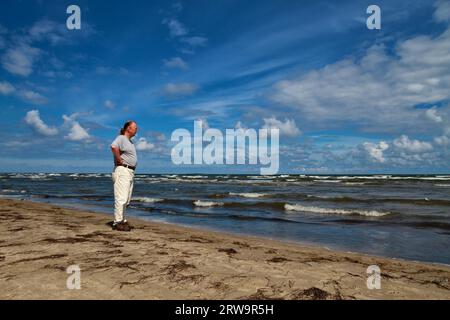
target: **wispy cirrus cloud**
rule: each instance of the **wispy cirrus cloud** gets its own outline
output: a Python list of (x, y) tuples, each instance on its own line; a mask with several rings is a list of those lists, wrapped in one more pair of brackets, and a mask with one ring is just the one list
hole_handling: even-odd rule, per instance
[(44, 104), (48, 102), (48, 99), (41, 94), (32, 90), (28, 90), (24, 89), (25, 90), (19, 90), (17, 93), (19, 97), (26, 101), (30, 102), (34, 104), (40, 105)]
[(12, 84), (6, 81), (2, 81), (4, 82), (0, 82), (0, 94), (5, 95), (9, 95), (13, 94), (13, 95), (18, 97), (22, 100), (28, 102), (39, 105), (44, 104), (48, 102), (47, 98), (41, 94), (35, 91), (29, 89), (19, 88), (14, 87)]
[(178, 42), (182, 46), (179, 49), (180, 52), (187, 54), (193, 54), (196, 48), (206, 46), (208, 39), (203, 36), (192, 34), (192, 31), (187, 28), (176, 16), (183, 8), (181, 5), (175, 7), (175, 14), (171, 17), (164, 18), (161, 23), (168, 27), (170, 37)]
[(189, 69), (189, 67), (188, 65), (182, 58), (178, 57), (174, 57), (170, 59), (165, 59), (164, 58), (163, 63), (166, 68), (177, 69), (185, 70)]

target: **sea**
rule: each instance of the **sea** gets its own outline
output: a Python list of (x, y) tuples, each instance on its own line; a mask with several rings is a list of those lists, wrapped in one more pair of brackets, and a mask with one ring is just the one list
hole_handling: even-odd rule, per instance
[[(133, 195), (127, 214), (144, 220), (167, 223), (243, 235), (256, 236), (350, 252), (450, 265), (450, 175), (308, 175), (286, 174), (270, 176), (255, 175), (209, 174), (136, 174)], [(1, 173), (0, 178), (0, 197), (29, 200), (97, 212), (110, 213), (113, 220), (113, 188), (110, 174), (52, 173)]]

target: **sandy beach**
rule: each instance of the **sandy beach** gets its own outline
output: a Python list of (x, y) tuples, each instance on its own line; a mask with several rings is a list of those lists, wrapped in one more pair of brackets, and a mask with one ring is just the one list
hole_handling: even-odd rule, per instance
[[(108, 215), (62, 208), (53, 205), (14, 200), (0, 199), (2, 222), (0, 226), (0, 299), (7, 299), (450, 299), (450, 266), (420, 263), (332, 251), (318, 247), (306, 246), (259, 238), (238, 236), (134, 219), (128, 219), (135, 228), (130, 232), (114, 232), (107, 224), (112, 218)], [(66, 285), (67, 277), (66, 268), (77, 264), (81, 270), (81, 290), (69, 290)], [(369, 265), (378, 265), (381, 270), (381, 289), (368, 290), (366, 283), (368, 275), (366, 271)]]

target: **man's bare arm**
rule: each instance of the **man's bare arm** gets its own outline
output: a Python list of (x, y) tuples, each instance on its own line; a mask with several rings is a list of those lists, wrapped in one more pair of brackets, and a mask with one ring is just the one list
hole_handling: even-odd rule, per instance
[(120, 150), (116, 147), (111, 147), (111, 150), (114, 156), (114, 161), (116, 166), (122, 164), (122, 160), (120, 156)]

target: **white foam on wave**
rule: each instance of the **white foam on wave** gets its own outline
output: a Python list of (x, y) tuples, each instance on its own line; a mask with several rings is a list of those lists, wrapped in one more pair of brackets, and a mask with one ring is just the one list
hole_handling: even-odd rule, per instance
[(315, 198), (326, 199), (339, 198), (343, 198), (341, 197), (328, 196), (320, 195), (311, 195), (307, 194), (307, 197), (310, 198)]
[(1, 191), (5, 193), (26, 193), (26, 190), (22, 190), (18, 191), (20, 190), (8, 189), (2, 189)]
[(204, 201), (200, 200), (196, 200), (195, 202), (194, 200), (194, 205), (200, 207), (205, 207), (218, 206), (222, 206), (223, 204), (223, 202)]
[(230, 192), (229, 195), (234, 196), (236, 196), (248, 198), (257, 198), (266, 196), (268, 194), (260, 193), (234, 193)]
[(142, 197), (133, 197), (132, 200), (135, 201), (147, 203), (152, 203), (164, 201), (164, 199), (158, 198)]
[(288, 211), (294, 211), (307, 212), (316, 213), (329, 214), (352, 215), (358, 215), (374, 217), (378, 217), (385, 216), (390, 214), (390, 212), (383, 212), (372, 210), (368, 211), (364, 210), (337, 209), (309, 206), (304, 206), (297, 204), (285, 204), (284, 208)]
[(200, 175), (194, 175), (190, 176), (190, 175), (185, 176), (187, 175), (183, 176), (183, 178), (192, 179), (201, 179), (208, 178), (208, 176)]
[(450, 184), (434, 184), (434, 186), (443, 187), (450, 187)]

